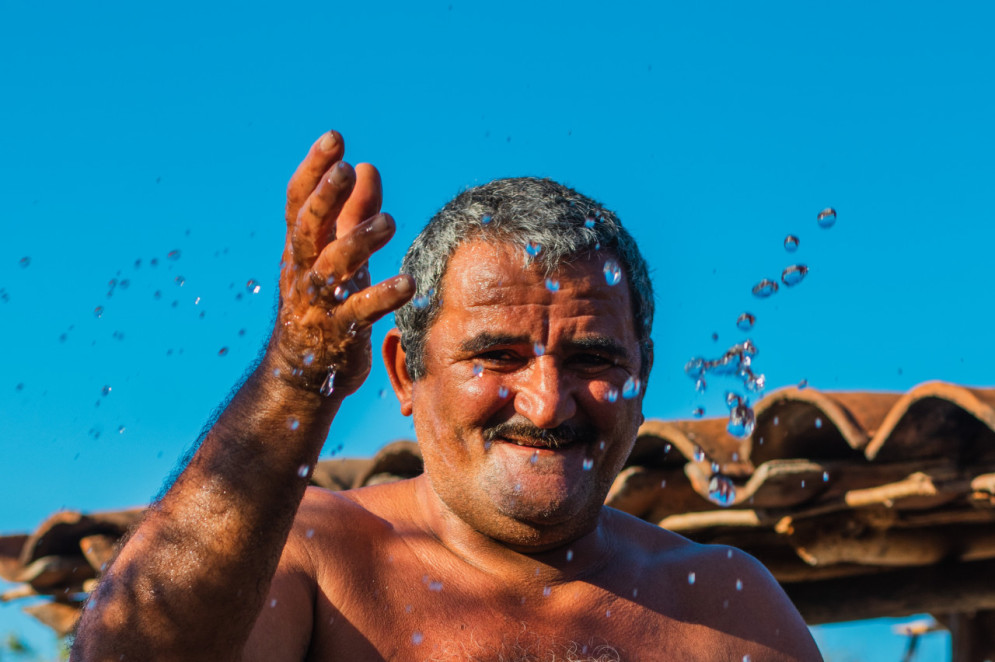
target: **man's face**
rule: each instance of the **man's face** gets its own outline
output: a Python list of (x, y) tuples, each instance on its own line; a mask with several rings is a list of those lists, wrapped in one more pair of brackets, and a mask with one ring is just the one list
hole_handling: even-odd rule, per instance
[(538, 266), (524, 267), (524, 247), (505, 243), (492, 244), (478, 240), (462, 245), (452, 257), (441, 285), (442, 306), (426, 338), (424, 377), (413, 385), (411, 398), (416, 429), (433, 489), (450, 510), (478, 531), (509, 544), (532, 548), (551, 547), (592, 530), (608, 489), (629, 453), (641, 420), (641, 397), (622, 398), (623, 384), (640, 375), (640, 357), (627, 282), (608, 285), (604, 273), (605, 255), (561, 266), (548, 283)]

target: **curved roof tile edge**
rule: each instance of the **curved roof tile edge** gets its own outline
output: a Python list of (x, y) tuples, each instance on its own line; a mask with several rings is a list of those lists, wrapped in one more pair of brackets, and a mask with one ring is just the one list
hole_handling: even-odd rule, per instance
[(873, 460), (913, 405), (921, 400), (932, 397), (945, 400), (961, 408), (995, 431), (995, 408), (979, 399), (973, 389), (941, 381), (928, 381), (915, 386), (899, 398), (882, 421), (878, 429), (864, 450), (866, 458)]

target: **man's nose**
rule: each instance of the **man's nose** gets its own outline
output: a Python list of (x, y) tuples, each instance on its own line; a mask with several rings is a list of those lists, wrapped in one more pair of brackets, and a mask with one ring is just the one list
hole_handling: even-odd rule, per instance
[(543, 429), (554, 428), (576, 416), (577, 406), (574, 394), (554, 356), (546, 355), (536, 357), (529, 368), (521, 375), (521, 380), (517, 385), (514, 404), (516, 412), (526, 417), (536, 426)]

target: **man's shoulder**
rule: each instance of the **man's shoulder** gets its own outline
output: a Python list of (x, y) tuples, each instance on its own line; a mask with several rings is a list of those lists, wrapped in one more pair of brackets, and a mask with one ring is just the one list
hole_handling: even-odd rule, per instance
[(319, 487), (308, 487), (296, 514), (292, 537), (303, 534), (305, 538), (345, 535), (348, 541), (355, 543), (357, 534), (375, 535), (392, 530), (403, 504), (410, 500), (411, 488), (406, 481), (342, 491), (334, 491)]
[(698, 543), (683, 536), (620, 511), (605, 507), (605, 521), (616, 542), (618, 555), (667, 581), (681, 580), (693, 584), (704, 575), (725, 580), (731, 577), (747, 578), (764, 586), (776, 584), (765, 568), (755, 558), (739, 549), (725, 545)]

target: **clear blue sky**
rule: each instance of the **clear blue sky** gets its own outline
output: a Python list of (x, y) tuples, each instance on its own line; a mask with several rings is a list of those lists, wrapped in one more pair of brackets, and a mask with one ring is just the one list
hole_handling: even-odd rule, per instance
[[(687, 417), (695, 405), (719, 413), (721, 391), (699, 398), (681, 369), (693, 355), (713, 356), (746, 336), (734, 326), (741, 311), (756, 314), (757, 365), (773, 388), (806, 379), (816, 388), (904, 390), (929, 378), (992, 386), (990, 265), (995, 141), (991, 4), (833, 3), (526, 2), (314, 3), (276, 9), (269, 3), (46, 3), (0, 0), (0, 344), (0, 429), (3, 439), (0, 532), (28, 531), (57, 509), (114, 509), (146, 503), (261, 348), (272, 320), (285, 182), (312, 140), (330, 127), (346, 135), (348, 159), (375, 162), (385, 179), (385, 208), (398, 220), (398, 237), (371, 265), (379, 279), (396, 273), (403, 249), (432, 212), (462, 188), (500, 176), (530, 174), (557, 178), (616, 209), (646, 250), (657, 286), (656, 364), (644, 404), (648, 417)], [(328, 446), (359, 457), (410, 432), (379, 366), (337, 419)], [(879, 624), (843, 648), (825, 639), (836, 660), (898, 659), (903, 642)], [(762, 302), (750, 296), (753, 283), (777, 274), (794, 260), (811, 268), (805, 282)], [(45, 639), (11, 606), (0, 606), (0, 632), (23, 627), (41, 647)], [(840, 212), (835, 228), (820, 230), (814, 216), (827, 205)], [(788, 232), (802, 239), (794, 256), (781, 247)], [(249, 278), (261, 282), (258, 295), (245, 291)]]

